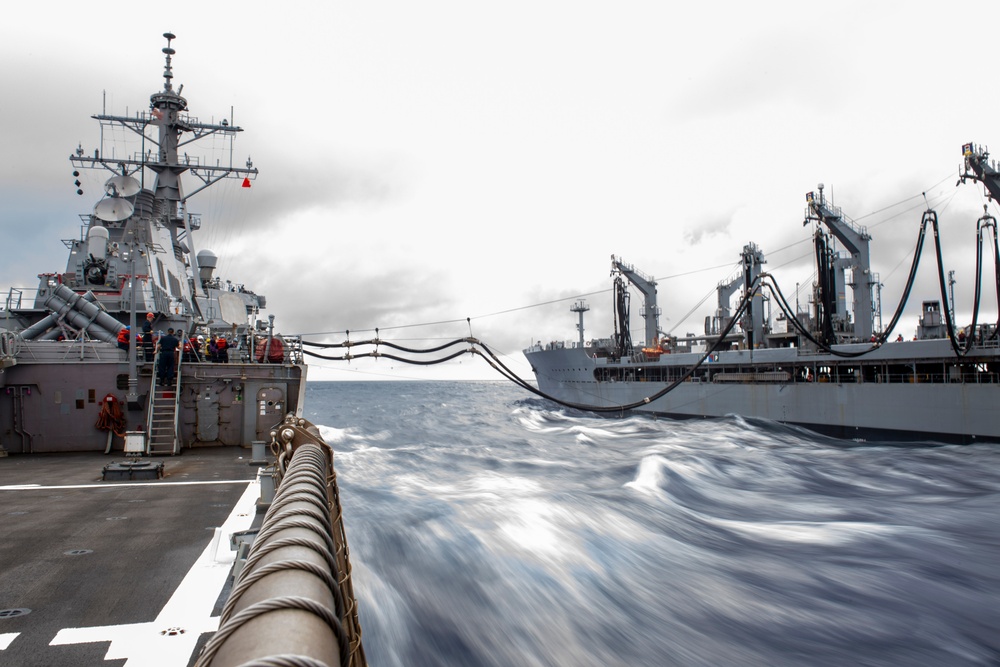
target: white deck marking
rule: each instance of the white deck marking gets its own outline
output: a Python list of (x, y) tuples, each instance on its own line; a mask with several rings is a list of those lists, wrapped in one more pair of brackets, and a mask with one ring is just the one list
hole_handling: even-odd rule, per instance
[(244, 484), (249, 482), (245, 480), (186, 481), (166, 482), (136, 482), (66, 485), (60, 485), (44, 486), (36, 484), (29, 484), (0, 486), (0, 491), (35, 490), (76, 489), (99, 488), (105, 489), (122, 487), (167, 486), (202, 485), (229, 484)]
[[(187, 666), (200, 635), (205, 632), (215, 632), (218, 628), (219, 618), (210, 616), (235, 558), (235, 552), (231, 552), (226, 543), (220, 548), (221, 537), (250, 528), (255, 512), (255, 504), (260, 492), (259, 480), (248, 482), (247, 488), (229, 516), (199, 557), (153, 622), (107, 626), (63, 629), (58, 632), (50, 645), (60, 645), (111, 641), (105, 660), (125, 659), (127, 667), (162, 667), (170, 665)], [(172, 629), (182, 629), (183, 633), (169, 634)], [(217, 549), (224, 552), (217, 556)]]
[(13, 641), (15, 639), (21, 634), (16, 632), (14, 633), (6, 633), (0, 634), (0, 650), (4, 650), (8, 648)]

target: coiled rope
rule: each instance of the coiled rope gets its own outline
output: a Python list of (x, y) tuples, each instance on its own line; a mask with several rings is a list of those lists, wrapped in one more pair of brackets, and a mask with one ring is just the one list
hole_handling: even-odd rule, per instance
[[(331, 448), (323, 441), (314, 425), (290, 414), (272, 434), (272, 450), (278, 457), (276, 476), (277, 492), (249, 552), (247, 560), (220, 616), (220, 630), (208, 641), (197, 662), (198, 667), (240, 665), (259, 667), (312, 667), (325, 666), (362, 667), (366, 665), (351, 578), (351, 571)], [(273, 651), (272, 656), (256, 654)]]

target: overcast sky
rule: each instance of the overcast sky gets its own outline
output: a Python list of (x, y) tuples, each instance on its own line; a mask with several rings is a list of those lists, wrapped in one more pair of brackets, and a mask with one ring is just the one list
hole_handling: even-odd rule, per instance
[[(756, 242), (788, 296), (800, 285), (803, 306), (813, 279), (812, 228), (802, 225), (806, 194), (822, 181), (836, 204), (872, 234), (873, 269), (882, 277), (883, 322), (889, 321), (906, 277), (926, 195), (940, 215), (947, 268), (956, 270), (959, 321), (971, 318), (976, 221), (985, 202), (980, 185), (956, 186), (963, 143), (1000, 141), (995, 59), (1000, 3), (714, 2), (497, 2), (132, 3), (98, 9), (87, 3), (20, 3), (6, 9), (0, 32), (0, 170), (0, 225), (5, 237), (0, 286), (35, 286), (40, 272), (65, 270), (66, 250), (59, 240), (79, 235), (79, 217), (99, 199), (102, 179), (93, 174), (76, 197), (68, 156), (78, 143), (91, 152), (100, 139), (93, 113), (129, 113), (148, 108), (150, 94), (162, 88), (164, 31), (174, 32), (174, 87), (183, 84), (191, 115), (214, 122), (230, 116), (246, 131), (236, 141), (235, 162), (251, 157), (261, 176), (248, 191), (229, 181), (191, 199), (190, 210), (204, 214), (197, 246), (217, 252), (225, 276), (266, 295), (278, 329), (327, 340), (368, 338), (378, 326), (383, 337), (408, 344), (452, 338), (472, 334), (502, 353), (518, 372), (531, 376), (520, 350), (532, 342), (577, 338), (572, 302), (587, 294), (586, 337), (611, 334), (610, 255), (615, 254), (658, 280), (662, 328), (675, 334), (699, 333), (715, 306), (714, 286), (731, 276), (745, 243)], [(312, 379), (498, 378), (482, 360), (470, 356), (429, 370), (386, 361), (311, 364)], [(928, 251), (901, 332), (911, 338), (922, 298), (939, 298), (932, 254)], [(981, 321), (995, 321), (997, 308), (989, 282)], [(643, 338), (639, 296), (633, 297), (633, 339)]]

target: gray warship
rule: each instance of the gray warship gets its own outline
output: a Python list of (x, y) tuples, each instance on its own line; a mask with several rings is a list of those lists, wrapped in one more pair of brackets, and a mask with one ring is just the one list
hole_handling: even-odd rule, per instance
[[(190, 209), (190, 199), (208, 187), (238, 178), (248, 187), (258, 172), (248, 157), (244, 165), (208, 163), (188, 154), (199, 139), (228, 142), (230, 157), (234, 137), (243, 130), (228, 120), (208, 124), (189, 114), (187, 101), (173, 85), (172, 49), (167, 41), (163, 88), (151, 95), (148, 109), (129, 116), (98, 114), (102, 139), (123, 132), (138, 138), (140, 149), (131, 155), (117, 155), (102, 145), (89, 152), (80, 147), (69, 157), (75, 170), (96, 169), (106, 173), (105, 194), (82, 219), (80, 236), (63, 241), (70, 251), (65, 270), (42, 273), (36, 288), (9, 288), (0, 316), (0, 447), (9, 454), (124, 449), (127, 434), (130, 447), (147, 454), (178, 454), (182, 448), (242, 444), (266, 439), (271, 426), (287, 414), (301, 411), (307, 370), (295, 339), (274, 334), (273, 319), (264, 317), (265, 297), (214, 273), (219, 259), (209, 249), (196, 250), (195, 241), (202, 217)], [(154, 338), (173, 328), (181, 342), (201, 348), (182, 355), (173, 385), (160, 384), (137, 339), (148, 318)], [(227, 363), (209, 363), (198, 336), (227, 339)], [(196, 179), (196, 188), (185, 189), (184, 175)], [(129, 342), (127, 352), (118, 346), (119, 337)], [(103, 414), (104, 428), (95, 426)]]
[[(306, 376), (299, 340), (276, 333), (263, 296), (216, 274), (217, 256), (194, 245), (201, 218), (188, 207), (190, 198), (212, 185), (237, 178), (248, 187), (259, 173), (248, 158), (244, 166), (204, 162), (188, 154), (191, 144), (207, 137), (230, 142), (242, 129), (229, 120), (208, 124), (189, 114), (187, 100), (173, 86), (173, 34), (165, 33), (163, 88), (151, 95), (148, 109), (129, 116), (97, 114), (103, 137), (113, 130), (134, 134), (142, 149), (128, 155), (80, 147), (69, 157), (74, 168), (104, 171), (105, 195), (83, 216), (80, 236), (64, 241), (70, 255), (64, 271), (41, 273), (37, 288), (8, 288), (0, 315), (0, 527), (0, 665), (176, 665), (299, 664), (364, 666), (365, 662), (331, 447), (302, 415)], [(158, 369), (145, 349), (168, 339), (173, 328), (179, 349)], [(226, 339), (226, 353), (202, 345), (198, 337)], [(183, 175), (197, 180), (193, 190), (186, 190)]]
[[(585, 340), (583, 319), (589, 305), (579, 300), (570, 310), (578, 315), (578, 340), (537, 343), (524, 350), (541, 392), (568, 407), (611, 413), (633, 410), (678, 418), (708, 418), (735, 415), (796, 425), (839, 438), (959, 443), (1000, 442), (1000, 340), (997, 323), (978, 323), (983, 272), (983, 244), (992, 237), (996, 291), (1000, 295), (1000, 258), (995, 219), (986, 212), (977, 222), (978, 250), (973, 322), (961, 328), (952, 320), (935, 210), (924, 211), (912, 266), (903, 296), (890, 322), (882, 326), (878, 276), (870, 268), (870, 234), (828, 201), (821, 186), (808, 194), (804, 225), (813, 225), (817, 278), (813, 286), (812, 307), (804, 313), (787, 301), (772, 276), (764, 271), (764, 251), (752, 243), (743, 247), (737, 272), (717, 285), (718, 309), (706, 319), (703, 336), (667, 337), (660, 328), (656, 280), (613, 256), (615, 331), (611, 338)], [(911, 291), (927, 234), (935, 240), (940, 297), (922, 301), (917, 335), (910, 341), (893, 332)], [(1000, 174), (985, 148), (966, 143), (958, 182), (981, 182), (990, 198), (1000, 202)], [(633, 288), (643, 295), (644, 341), (633, 344), (630, 332), (630, 293)], [(738, 306), (731, 307), (731, 298), (740, 294)], [(848, 286), (854, 298), (848, 306)]]

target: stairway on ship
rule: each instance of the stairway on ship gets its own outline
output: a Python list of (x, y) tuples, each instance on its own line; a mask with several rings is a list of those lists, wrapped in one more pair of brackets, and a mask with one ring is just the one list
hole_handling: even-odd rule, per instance
[(150, 409), (148, 421), (148, 430), (147, 455), (154, 456), (174, 455), (178, 453), (177, 422), (177, 400), (180, 390), (180, 374), (178, 371), (175, 384), (159, 386), (154, 375), (151, 387), (151, 396)]

